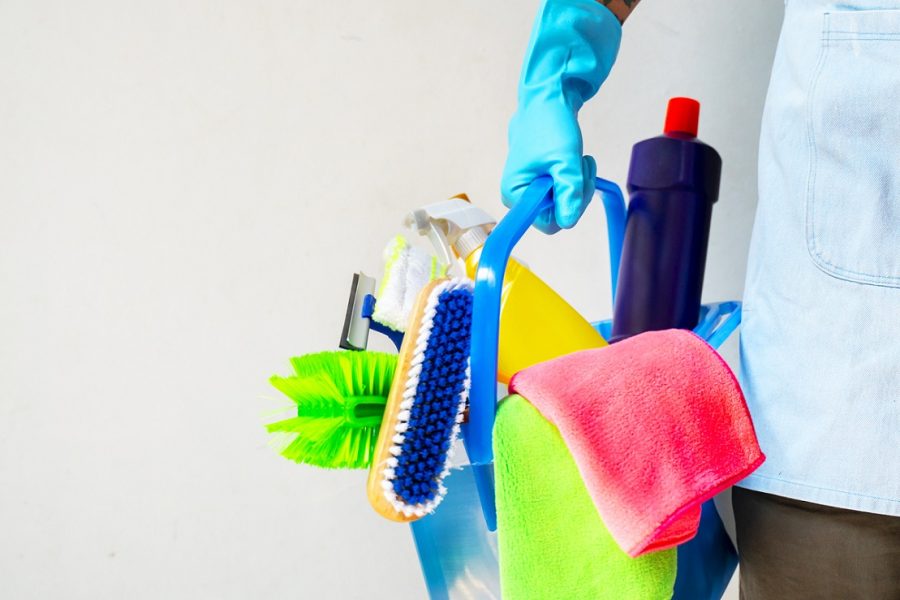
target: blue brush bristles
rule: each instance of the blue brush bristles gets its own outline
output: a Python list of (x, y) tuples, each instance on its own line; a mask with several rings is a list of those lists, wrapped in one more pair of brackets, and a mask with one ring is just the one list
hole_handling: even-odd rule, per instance
[(458, 434), (466, 404), (470, 380), (469, 367), (472, 304), (473, 300), (471, 281), (452, 280), (434, 290), (418, 332), (411, 331), (407, 334), (418, 335), (415, 354), (411, 364), (390, 452), (393, 456), (385, 470), (384, 487), (387, 498), (396, 509), (407, 514), (421, 515), (433, 510), (446, 492), (442, 482), (449, 470), (452, 447)]

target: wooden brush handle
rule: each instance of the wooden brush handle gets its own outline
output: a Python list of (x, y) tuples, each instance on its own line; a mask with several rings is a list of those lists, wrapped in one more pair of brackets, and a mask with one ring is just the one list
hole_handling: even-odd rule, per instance
[(417, 298), (398, 357), (398, 361), (378, 437), (374, 455), (367, 482), (367, 493), (369, 501), (376, 512), (389, 519), (400, 522), (410, 522), (421, 518), (415, 515), (408, 516), (394, 508), (386, 496), (382, 485), (384, 468), (391, 455), (389, 451), (393, 443), (392, 439), (396, 432), (395, 428), (408, 378), (411, 363), (413, 359), (428, 300), (435, 288), (446, 282), (449, 278), (440, 278), (432, 281), (422, 289)]

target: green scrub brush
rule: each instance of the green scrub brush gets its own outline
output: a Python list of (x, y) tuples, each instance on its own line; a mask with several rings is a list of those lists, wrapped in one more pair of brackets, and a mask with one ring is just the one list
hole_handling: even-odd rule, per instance
[(283, 456), (296, 462), (327, 468), (363, 469), (370, 466), (382, 418), (397, 362), (396, 355), (377, 352), (360, 351), (356, 352), (323, 352), (290, 359), (296, 374), (287, 377), (273, 376), (269, 382), (296, 403), (296, 415), (267, 425), (267, 431), (280, 435), (280, 451)]

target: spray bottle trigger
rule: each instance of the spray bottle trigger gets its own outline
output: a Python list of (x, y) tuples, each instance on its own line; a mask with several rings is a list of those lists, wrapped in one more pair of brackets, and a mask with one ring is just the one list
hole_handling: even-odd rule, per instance
[(457, 257), (465, 259), (459, 252), (460, 248), (455, 246), (466, 233), (478, 228), (492, 227), (497, 222), (486, 213), (470, 203), (468, 198), (461, 194), (449, 200), (428, 205), (410, 213), (404, 221), (405, 225), (415, 230), (421, 235), (427, 235), (431, 241), (443, 264), (450, 265), (455, 264)]

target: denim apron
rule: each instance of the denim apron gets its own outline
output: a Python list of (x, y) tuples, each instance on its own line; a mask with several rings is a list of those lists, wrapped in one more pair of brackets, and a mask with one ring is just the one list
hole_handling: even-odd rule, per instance
[(763, 118), (759, 163), (759, 200), (748, 265), (741, 346), (742, 380), (766, 462), (739, 486), (829, 506), (900, 516), (900, 0), (854, 0), (847, 2), (788, 0)]

